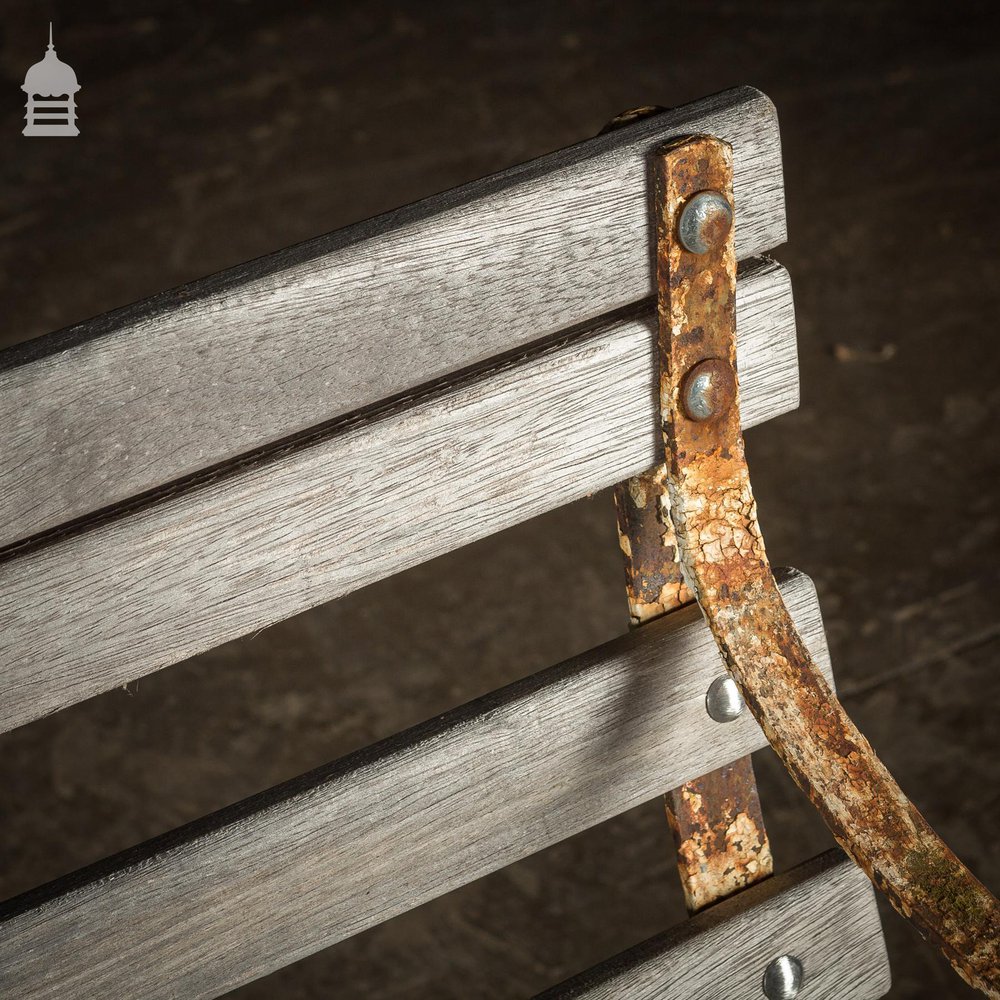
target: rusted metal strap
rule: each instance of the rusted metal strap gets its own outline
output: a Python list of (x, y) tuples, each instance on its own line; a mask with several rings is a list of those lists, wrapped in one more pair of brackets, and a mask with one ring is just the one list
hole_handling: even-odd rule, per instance
[[(679, 875), (689, 913), (696, 912), (770, 875), (774, 867), (762, 815), (751, 759), (747, 757), (666, 793), (665, 808), (677, 849)], [(627, 596), (632, 627), (637, 627), (694, 599), (684, 583), (668, 508), (665, 467), (661, 467), (617, 485), (615, 495), (620, 543), (625, 557)]]
[(697, 597), (729, 669), (746, 702), (789, 771), (817, 807), (839, 843), (926, 938), (937, 945), (965, 980), (991, 997), (1000, 998), (1000, 904), (943, 843), (909, 801), (848, 716), (810, 658), (784, 607), (765, 553), (744, 456), (735, 361), (735, 265), (732, 223), (732, 150), (724, 141), (696, 136), (662, 149), (655, 157), (658, 298), (661, 364), (660, 400), (671, 515), (686, 581)]
[[(761, 811), (751, 759), (747, 757), (664, 794), (664, 807), (677, 850), (678, 870), (688, 911), (692, 914), (772, 874), (773, 861)], [(672, 523), (669, 515), (665, 465), (617, 485), (615, 493), (619, 539), (625, 558), (627, 597), (632, 628), (694, 600), (683, 580)], [(608, 123), (603, 133), (665, 111), (661, 106), (646, 106), (625, 111)]]

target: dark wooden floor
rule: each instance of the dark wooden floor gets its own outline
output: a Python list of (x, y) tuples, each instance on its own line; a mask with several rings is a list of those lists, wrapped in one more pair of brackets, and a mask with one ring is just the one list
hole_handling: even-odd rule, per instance
[[(27, 338), (594, 134), (616, 111), (643, 103), (676, 104), (747, 81), (776, 100), (784, 134), (790, 243), (777, 254), (794, 277), (804, 400), (799, 412), (753, 432), (749, 447), (763, 524), (774, 562), (796, 565), (818, 581), (843, 701), (923, 811), (988, 885), (1000, 890), (1000, 668), (998, 503), (1000, 362), (998, 53), (987, 4), (844, 2), (674, 4), (615, 2), (466, 4), (309, 4), (153, 2), (0, 4), (0, 205), (0, 343)], [(626, 614), (610, 496), (599, 495), (0, 739), (0, 897), (12, 894), (328, 760), (621, 632)], [(655, 802), (239, 991), (239, 997), (520, 997), (673, 923), (682, 913), (662, 810)], [(27, 65), (41, 57), (51, 9), (58, 51), (80, 76), (80, 139), (61, 142), (22, 139), (20, 83)], [(765, 811), (782, 868), (824, 848), (829, 837), (768, 754), (758, 761)], [(972, 995), (896, 916), (885, 913), (898, 999)]]

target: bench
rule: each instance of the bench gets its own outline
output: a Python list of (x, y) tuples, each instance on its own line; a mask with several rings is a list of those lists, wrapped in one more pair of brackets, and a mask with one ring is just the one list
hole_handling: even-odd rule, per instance
[[(6, 429), (0, 492), (0, 732), (12, 729), (648, 470), (661, 462), (648, 156), (678, 134), (705, 133), (732, 143), (735, 173), (738, 355), (744, 428), (791, 411), (799, 401), (790, 278), (763, 254), (785, 240), (780, 139), (773, 105), (750, 87), (636, 121), (527, 164), (0, 353), (0, 424)], [(706, 712), (706, 692), (725, 670), (698, 609), (687, 605), (597, 648), (407, 731), (14, 899), (0, 906), (0, 993), (6, 997), (215, 997), (751, 754), (767, 742), (749, 713), (723, 725)], [(873, 892), (865, 876), (837, 851), (700, 909), (687, 922), (548, 991), (546, 997), (752, 998), (797, 995), (784, 970), (794, 958), (813, 998), (880, 998), (889, 988), (888, 964)], [(831, 678), (816, 593), (806, 576), (785, 570), (781, 592), (813, 657)]]

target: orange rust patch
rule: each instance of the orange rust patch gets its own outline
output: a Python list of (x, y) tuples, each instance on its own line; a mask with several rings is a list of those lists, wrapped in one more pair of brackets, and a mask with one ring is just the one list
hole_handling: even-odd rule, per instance
[(750, 757), (744, 758), (671, 792), (666, 797), (667, 813), (678, 847), (678, 867), (689, 912), (696, 912), (770, 875), (773, 869), (773, 860), (763, 820)]

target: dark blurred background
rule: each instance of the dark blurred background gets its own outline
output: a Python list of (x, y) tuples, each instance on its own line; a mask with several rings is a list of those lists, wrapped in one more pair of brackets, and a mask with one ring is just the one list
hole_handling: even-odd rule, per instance
[[(802, 409), (752, 432), (748, 449), (772, 561), (799, 567), (818, 583), (841, 693), (849, 710), (927, 817), (989, 886), (1000, 890), (998, 539), (1000, 364), (998, 57), (992, 4), (801, 0), (794, 3), (462, 3), (276, 4), (133, 0), (114, 3), (0, 3), (0, 307), (2, 344), (23, 340), (593, 135), (619, 110), (643, 104), (677, 105), (743, 82), (763, 88), (778, 105), (783, 135), (790, 242), (776, 253), (794, 278), (801, 358)], [(0, 898), (25, 889), (313, 767), (624, 631), (623, 581), (610, 495), (598, 495), (0, 738)], [(518, 997), (528, 995), (683, 918), (668, 829), (657, 800), (237, 992), (238, 997)], [(77, 69), (80, 138), (65, 141), (23, 139), (23, 72), (43, 54), (51, 16), (59, 55)], [(768, 751), (757, 759), (765, 813), (780, 868), (826, 848), (830, 838)], [(889, 908), (884, 908), (897, 999), (973, 995)]]

